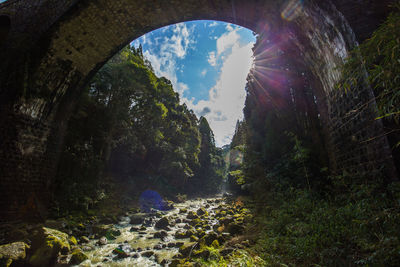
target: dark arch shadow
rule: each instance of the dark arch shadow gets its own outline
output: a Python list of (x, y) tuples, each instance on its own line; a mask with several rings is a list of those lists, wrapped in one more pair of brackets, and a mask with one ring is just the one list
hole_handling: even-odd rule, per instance
[(10, 30), (11, 25), (11, 21), (9, 17), (5, 15), (1, 15), (0, 18), (0, 46), (6, 41), (8, 34)]

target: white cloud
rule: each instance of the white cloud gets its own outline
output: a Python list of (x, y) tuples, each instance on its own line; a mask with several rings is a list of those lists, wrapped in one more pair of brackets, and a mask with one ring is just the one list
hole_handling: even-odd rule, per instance
[(233, 27), (232, 24), (228, 23), (230, 24), (227, 24), (226, 29), (228, 31), (233, 31)]
[(240, 37), (236, 30), (232, 30), (227, 33), (222, 35), (221, 37), (217, 39), (217, 45), (216, 43), (217, 49), (217, 55), (220, 55), (225, 52), (229, 49), (233, 47), (239, 41)]
[[(240, 46), (239, 41), (232, 44), (230, 51), (226, 53), (226, 57), (222, 64), (220, 75), (214, 87), (209, 90), (209, 100), (202, 100), (194, 105), (193, 100), (183, 99), (189, 108), (193, 109), (197, 115), (204, 115), (207, 119), (214, 133), (217, 145), (221, 146), (230, 142), (235, 128), (237, 119), (242, 119), (243, 115), (242, 111), (246, 95), (245, 88), (247, 75), (253, 62), (252, 55), (252, 42), (244, 46)], [(205, 110), (210, 111), (205, 114)]]
[[(160, 47), (159, 52), (155, 52), (151, 50), (144, 51), (144, 56), (150, 61), (157, 76), (163, 76), (170, 80), (175, 90), (182, 96), (187, 89), (188, 91), (188, 85), (178, 81), (176, 72), (178, 68), (175, 60), (185, 58), (188, 50), (192, 48), (196, 41), (191, 37), (195, 27), (188, 28), (184, 22), (170, 26), (172, 29), (172, 36), (161, 39), (158, 36), (155, 40), (157, 45)], [(140, 42), (147, 41), (145, 36), (142, 36)], [(162, 32), (167, 32), (168, 27), (165, 27)], [(181, 65), (181, 72), (183, 68)], [(135, 41), (134, 43), (139, 43)]]
[(207, 69), (203, 69), (200, 74), (201, 74), (202, 78), (203, 77), (207, 74)]
[(209, 64), (214, 67), (216, 66), (217, 60), (215, 53), (215, 51), (211, 51), (213, 52), (209, 52), (208, 56), (208, 60), (207, 58)]

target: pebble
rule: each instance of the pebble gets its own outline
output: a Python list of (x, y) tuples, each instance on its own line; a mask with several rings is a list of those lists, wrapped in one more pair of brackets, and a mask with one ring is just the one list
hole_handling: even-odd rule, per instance
[(101, 237), (98, 242), (99, 245), (106, 245), (108, 242), (106, 237)]

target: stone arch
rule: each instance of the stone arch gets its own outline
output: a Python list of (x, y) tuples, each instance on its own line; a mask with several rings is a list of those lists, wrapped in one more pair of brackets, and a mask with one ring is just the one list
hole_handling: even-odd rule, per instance
[(1, 15), (0, 18), (0, 45), (6, 41), (7, 39), (8, 34), (11, 27), (11, 21), (9, 17), (4, 15)]
[[(2, 45), (5, 51), (0, 57), (0, 145), (0, 170), (3, 174), (0, 184), (0, 221), (9, 216), (20, 217), (23, 210), (31, 210), (26, 203), (46, 203), (57, 160), (68, 119), (80, 94), (80, 90), (104, 63), (130, 41), (152, 30), (174, 23), (200, 19), (217, 20), (233, 23), (250, 29), (260, 34), (278, 36), (283, 48), (291, 50), (307, 68), (312, 78), (320, 109), (326, 128), (328, 148), (331, 160), (339, 171), (343, 170), (354, 171), (361, 163), (357, 160), (360, 153), (368, 153), (368, 166), (382, 164), (374, 159), (390, 160), (391, 155), (388, 149), (386, 137), (375, 139), (373, 143), (362, 144), (351, 142), (352, 136), (362, 130), (367, 137), (380, 136), (382, 129), (380, 123), (369, 124), (374, 118), (375, 110), (373, 104), (364, 112), (365, 120), (355, 120), (342, 112), (364, 103), (373, 103), (373, 93), (367, 85), (348, 96), (335, 91), (335, 84), (341, 78), (338, 69), (352, 47), (372, 32), (387, 13), (387, 5), (391, 0), (376, 1), (365, 0), (361, 10), (358, 0), (303, 1), (297, 0), (187, 0), (183, 1), (173, 0), (95, 0), (68, 1), (44, 0), (36, 5), (26, 0), (19, 0), (0, 4), (0, 14), (10, 14), (11, 21), (20, 21), (12, 24), (6, 41)], [(296, 10), (285, 13), (285, 9), (294, 2)], [(339, 124), (349, 125), (343, 129), (337, 130)], [(363, 98), (355, 97), (363, 94)]]

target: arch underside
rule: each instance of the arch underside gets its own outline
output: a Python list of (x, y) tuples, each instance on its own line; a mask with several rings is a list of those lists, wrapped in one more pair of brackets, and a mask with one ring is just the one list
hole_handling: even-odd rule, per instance
[[(340, 78), (339, 67), (351, 49), (361, 40), (369, 35), (387, 13), (389, 0), (382, 1), (364, 0), (361, 8), (357, 0), (305, 1), (303, 7), (288, 19), (281, 13), (291, 4), (301, 3), (296, 0), (283, 1), (271, 0), (167, 0), (95, 0), (67, 1), (47, 0), (34, 3), (24, 0), (10, 1), (0, 4), (0, 16), (8, 16), (12, 24), (6, 39), (0, 46), (3, 52), (0, 56), (0, 132), (3, 148), (0, 152), (0, 169), (4, 174), (1, 181), (2, 195), (0, 202), (3, 214), (17, 212), (30, 197), (36, 199), (49, 188), (68, 119), (83, 87), (103, 64), (129, 42), (152, 30), (175, 23), (201, 19), (216, 20), (232, 23), (248, 28), (259, 34), (278, 36), (278, 44), (291, 50), (298, 61), (307, 68), (319, 103), (318, 107), (326, 128), (328, 149), (331, 161), (337, 170), (353, 170), (358, 165), (357, 161), (351, 166), (346, 166), (349, 158), (356, 158), (359, 153), (369, 153), (371, 157), (386, 160), (391, 158), (385, 137), (377, 139), (373, 144), (358, 145), (356, 150), (346, 142), (362, 128), (367, 136), (379, 136), (382, 131), (382, 125), (367, 125), (374, 117), (376, 111), (373, 105), (365, 112), (366, 121), (352, 120), (337, 111), (348, 110), (365, 102), (372, 103), (373, 95), (368, 85), (360, 88), (348, 96), (338, 94), (334, 87)], [(349, 126), (344, 130), (338, 130), (341, 123)], [(354, 98), (357, 94), (367, 96), (364, 98)], [(47, 99), (39, 96), (46, 91)]]

